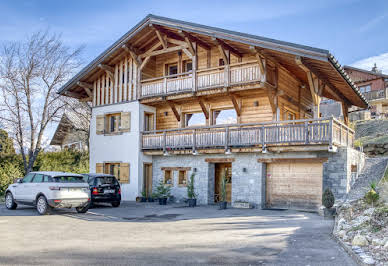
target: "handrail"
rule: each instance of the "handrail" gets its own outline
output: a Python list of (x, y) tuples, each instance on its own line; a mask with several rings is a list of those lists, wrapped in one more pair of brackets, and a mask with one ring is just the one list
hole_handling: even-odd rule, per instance
[(141, 82), (148, 82), (156, 80), (162, 80), (166, 78), (175, 78), (175, 77), (187, 75), (192, 74), (192, 71), (189, 71), (187, 72), (175, 74), (159, 77), (152, 78), (146, 79), (141, 80)]
[[(317, 122), (333, 120), (336, 118), (332, 117), (323, 117), (325, 118), (308, 119), (290, 120), (276, 121), (272, 121), (257, 123), (234, 124), (215, 125), (209, 126), (201, 126), (184, 128), (170, 129), (159, 130), (147, 131), (141, 131), (142, 134), (151, 134), (167, 132), (182, 131), (189, 130), (210, 129), (220, 128), (231, 127), (239, 127), (258, 126), (269, 125), (290, 124), (300, 123), (311, 122)], [(342, 124), (342, 123), (337, 120), (338, 122)], [(347, 126), (343, 124), (343, 126), (345, 126), (346, 127)]]

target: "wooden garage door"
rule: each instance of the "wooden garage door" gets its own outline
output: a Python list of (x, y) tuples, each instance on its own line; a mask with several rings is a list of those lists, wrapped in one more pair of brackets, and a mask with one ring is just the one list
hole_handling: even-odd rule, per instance
[(267, 207), (272, 208), (301, 209), (315, 210), (319, 208), (321, 204), (322, 192), (322, 162), (307, 161), (302, 161), (267, 163), (266, 194)]

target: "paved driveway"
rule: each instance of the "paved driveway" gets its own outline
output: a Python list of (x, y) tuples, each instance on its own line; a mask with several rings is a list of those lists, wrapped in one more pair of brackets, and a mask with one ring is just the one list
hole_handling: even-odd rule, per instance
[(78, 214), (73, 211), (61, 210), (50, 216), (38, 216), (32, 207), (21, 207), (14, 211), (10, 211), (0, 206), (0, 235), (2, 240), (0, 246), (0, 264), (25, 264), (46, 265), (61, 264), (150, 265), (196, 265), (200, 264), (241, 265), (354, 265), (353, 261), (330, 237), (332, 222), (324, 220), (315, 214), (291, 211), (273, 211), (252, 209), (248, 210), (238, 209), (218, 210), (216, 206), (205, 206), (192, 209), (178, 205), (160, 206), (156, 204), (127, 203), (118, 208), (100, 207), (92, 209), (86, 214)]

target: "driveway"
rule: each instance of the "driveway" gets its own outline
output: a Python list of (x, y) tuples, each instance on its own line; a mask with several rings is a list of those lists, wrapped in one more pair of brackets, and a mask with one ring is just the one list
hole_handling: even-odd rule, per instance
[(331, 239), (330, 234), (333, 222), (325, 220), (316, 214), (292, 211), (275, 211), (251, 209), (236, 209), (218, 210), (216, 206), (205, 206), (190, 208), (178, 205), (161, 206), (150, 203), (126, 203), (118, 208), (100, 206), (92, 209), (86, 214), (78, 214), (74, 211), (64, 210), (56, 211), (54, 215), (38, 216), (34, 208), (28, 207), (21, 207), (14, 211), (10, 211), (0, 206), (0, 235), (2, 240), (0, 251), (0, 264), (67, 265), (71, 264), (140, 265), (310, 265), (355, 265), (351, 258)]

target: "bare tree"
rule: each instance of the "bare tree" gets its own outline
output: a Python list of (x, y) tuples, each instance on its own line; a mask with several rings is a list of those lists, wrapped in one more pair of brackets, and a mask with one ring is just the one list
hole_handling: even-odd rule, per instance
[(63, 109), (66, 105), (61, 96), (56, 93), (59, 88), (80, 66), (79, 56), (82, 48), (72, 49), (65, 46), (58, 35), (40, 31), (31, 35), (26, 41), (9, 43), (5, 44), (0, 52), (0, 121), (10, 133), (20, 150), (23, 160), (25, 173), (27, 173), (31, 171), (35, 161), (42, 147), (42, 139), (46, 128), (49, 123), (60, 116)]

